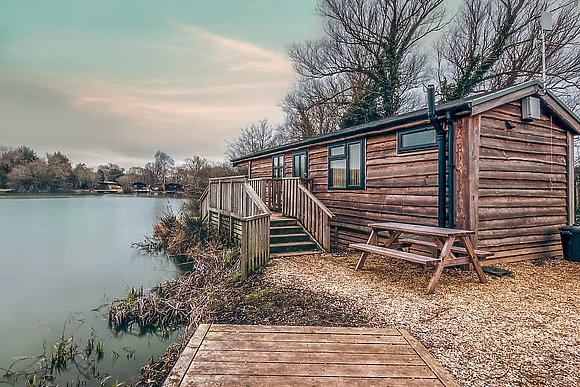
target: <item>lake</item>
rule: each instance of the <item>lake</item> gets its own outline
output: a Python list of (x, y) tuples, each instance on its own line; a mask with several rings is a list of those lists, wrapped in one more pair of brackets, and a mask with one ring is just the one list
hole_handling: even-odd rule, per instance
[[(121, 382), (133, 379), (150, 357), (159, 357), (176, 337), (164, 339), (152, 334), (139, 335), (139, 330), (116, 335), (108, 329), (107, 308), (102, 304), (126, 296), (131, 286), (150, 288), (160, 281), (179, 276), (178, 267), (168, 258), (143, 255), (131, 247), (132, 243), (140, 241), (151, 232), (156, 219), (170, 204), (174, 211), (179, 210), (182, 200), (133, 196), (23, 197), (7, 195), (0, 198), (0, 367), (7, 369), (17, 357), (39, 355), (43, 353), (43, 339), (46, 343), (48, 357), (51, 348), (63, 334), (67, 339), (75, 334), (75, 341), (82, 350), (91, 336), (104, 343), (104, 357), (98, 366), (98, 371), (112, 375), (108, 385), (117, 380)], [(12, 370), (31, 369), (37, 361), (34, 357), (15, 363)], [(78, 376), (78, 371), (70, 368), (58, 378), (62, 385)], [(20, 380), (17, 385), (23, 385), (25, 380)], [(0, 377), (5, 373), (0, 368)]]

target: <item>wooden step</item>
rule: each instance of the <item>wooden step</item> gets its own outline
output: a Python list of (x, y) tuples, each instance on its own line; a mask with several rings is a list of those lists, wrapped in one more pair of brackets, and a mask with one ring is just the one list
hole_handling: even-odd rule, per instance
[(349, 247), (356, 250), (366, 251), (366, 252), (383, 255), (393, 258), (396, 258), (404, 260), (421, 264), (435, 263), (442, 261), (438, 258), (428, 257), (416, 254), (392, 249), (378, 246), (361, 243), (357, 243), (355, 244), (350, 244)]
[(270, 229), (270, 235), (285, 235), (303, 233), (304, 231), (302, 227), (298, 225), (293, 225), (295, 226), (271, 226)]
[[(403, 248), (406, 245), (416, 245), (438, 249), (438, 246), (433, 242), (423, 240), (407, 239), (402, 238), (398, 240), (398, 241)], [(475, 250), (476, 255), (480, 259), (484, 259), (491, 256), (495, 253), (481, 250)], [(468, 254), (465, 248), (458, 246), (452, 246), (451, 250), (453, 253), (464, 254)]]
[(270, 257), (276, 258), (277, 257), (283, 257), (300, 256), (307, 255), (322, 254), (322, 250), (317, 249), (317, 250), (300, 251), (292, 252), (272, 253), (271, 252)]
[(296, 220), (294, 219), (273, 219), (275, 220), (271, 220), (270, 223), (271, 227), (294, 226), (297, 226), (298, 224)]
[(283, 234), (279, 234), (271, 235), (270, 238), (270, 244), (278, 244), (292, 242), (296, 242), (311, 241), (310, 236), (303, 232), (301, 233)]
[(316, 250), (318, 247), (316, 243), (309, 240), (310, 241), (294, 242), (271, 244), (270, 247), (270, 252), (271, 254), (292, 252)]

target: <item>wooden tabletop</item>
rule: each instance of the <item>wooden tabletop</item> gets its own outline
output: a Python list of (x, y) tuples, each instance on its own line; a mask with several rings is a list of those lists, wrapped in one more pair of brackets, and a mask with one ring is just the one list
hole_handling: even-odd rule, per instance
[(379, 223), (373, 223), (368, 226), (375, 230), (386, 230), (406, 232), (424, 235), (430, 235), (446, 237), (452, 236), (467, 235), (474, 234), (474, 231), (456, 229), (452, 229), (419, 225), (393, 222), (383, 222)]
[(399, 386), (458, 387), (451, 377), (420, 343), (406, 331), (394, 329), (322, 327), (218, 325), (202, 325), (198, 328), (165, 382), (163, 387), (217, 386), (311, 387), (316, 386)]

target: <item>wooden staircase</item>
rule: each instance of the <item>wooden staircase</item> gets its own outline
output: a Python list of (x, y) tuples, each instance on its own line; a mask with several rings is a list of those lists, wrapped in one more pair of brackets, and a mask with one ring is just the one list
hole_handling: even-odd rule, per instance
[(281, 256), (300, 255), (321, 253), (322, 251), (318, 245), (303, 228), (296, 219), (283, 217), (272, 217), (270, 221), (270, 256)]

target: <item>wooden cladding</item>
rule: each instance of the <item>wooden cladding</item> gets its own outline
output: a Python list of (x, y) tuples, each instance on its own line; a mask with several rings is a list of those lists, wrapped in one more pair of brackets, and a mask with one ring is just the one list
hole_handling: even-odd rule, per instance
[(568, 155), (570, 149), (567, 139), (567, 132), (550, 116), (543, 112), (541, 118), (525, 123), (520, 122), (521, 110), (519, 103), (511, 103), (483, 113), (479, 118), (480, 131), (479, 172), (479, 182), (477, 216), (478, 246), (484, 249), (496, 252), (494, 259), (513, 260), (540, 258), (562, 255), (558, 227), (568, 224), (568, 197), (572, 194), (568, 187), (569, 174)]

